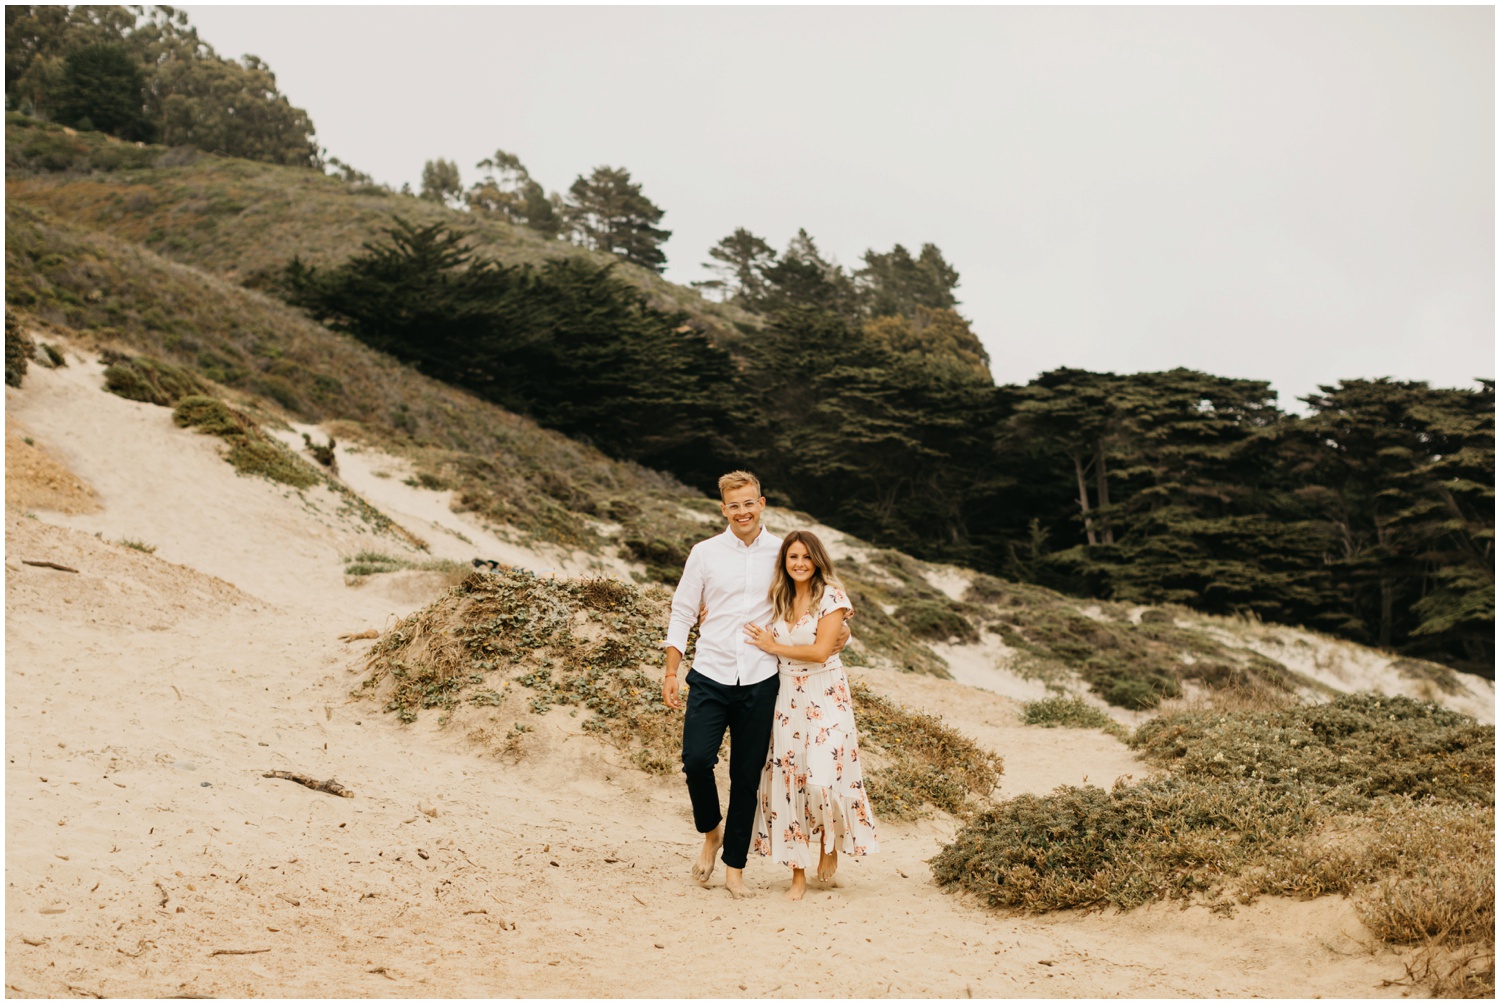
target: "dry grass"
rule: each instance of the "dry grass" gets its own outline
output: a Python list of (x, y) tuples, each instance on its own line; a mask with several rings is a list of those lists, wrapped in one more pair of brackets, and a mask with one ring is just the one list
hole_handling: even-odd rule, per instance
[[(678, 770), (683, 713), (661, 702), (659, 636), (668, 618), (670, 594), (659, 585), (642, 586), (609, 579), (577, 580), (542, 578), (518, 569), (496, 574), (475, 573), (435, 603), (404, 620), (384, 636), (371, 651), (362, 691), (408, 722), (426, 708), (453, 715), (465, 706), (500, 707), (521, 690), (530, 714), (543, 715), (559, 705), (587, 715), (581, 727), (626, 751), (635, 767), (658, 775)], [(876, 813), (888, 819), (914, 818), (930, 805), (963, 816), (996, 786), (1001, 760), (934, 717), (905, 709), (857, 684), (853, 687), (862, 747), (874, 755), (866, 779)], [(511, 751), (524, 742), (524, 732), (517, 730), (506, 739)]]
[(726, 344), (740, 340), (742, 328), (758, 329), (764, 321), (733, 306), (705, 300), (695, 290), (670, 283), (655, 272), (579, 246), (547, 238), (527, 228), (306, 170), (200, 154), (183, 159), (165, 148), (120, 143), (96, 133), (67, 137), (36, 121), (10, 113), (7, 117), (7, 204), (27, 204), (253, 288), (271, 287), (294, 254), (313, 265), (334, 265), (382, 232), (398, 214), (420, 226), (442, 221), (468, 231), (479, 254), (513, 264), (537, 264), (552, 258), (579, 257), (598, 264), (614, 263), (615, 273), (644, 291), (657, 307), (688, 312), (694, 324)]

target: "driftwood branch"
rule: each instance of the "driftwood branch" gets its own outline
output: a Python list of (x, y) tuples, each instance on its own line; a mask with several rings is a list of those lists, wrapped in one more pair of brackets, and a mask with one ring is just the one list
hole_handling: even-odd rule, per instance
[(79, 570), (74, 568), (48, 561), (35, 561), (22, 559), (22, 563), (26, 565), (53, 569), (64, 572), (78, 574)]
[(269, 952), (271, 948), (262, 948), (260, 949), (221, 949), (211, 952), (211, 957), (222, 955), (241, 955), (260, 954)]
[(306, 775), (284, 771), (270, 771), (263, 774), (263, 777), (291, 780), (314, 790), (320, 791), (341, 797), (350, 798), (354, 797), (354, 792), (342, 785), (332, 778), (322, 781), (317, 780)]

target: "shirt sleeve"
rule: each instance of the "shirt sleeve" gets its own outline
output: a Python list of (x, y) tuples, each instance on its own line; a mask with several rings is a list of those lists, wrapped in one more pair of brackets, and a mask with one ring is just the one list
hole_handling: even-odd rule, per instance
[(673, 596), (669, 626), (664, 646), (674, 648), (685, 654), (690, 631), (698, 619), (704, 586), (703, 558), (699, 549), (695, 547), (690, 553), (681, 578)]
[(831, 586), (825, 589), (819, 608), (819, 620), (833, 611), (841, 609), (853, 611), (852, 603), (842, 589)]

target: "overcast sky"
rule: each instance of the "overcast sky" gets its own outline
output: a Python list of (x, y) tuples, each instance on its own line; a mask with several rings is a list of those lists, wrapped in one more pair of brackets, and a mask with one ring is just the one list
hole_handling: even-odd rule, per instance
[(499, 147), (515, 153), (550, 191), (599, 165), (624, 166), (665, 213), (670, 280), (703, 279), (707, 248), (742, 225), (780, 249), (804, 226), (825, 254), (854, 267), (865, 250), (936, 243), (961, 273), (961, 308), (988, 349), (998, 382), (1023, 382), (1060, 365), (1126, 373), (1179, 366), (1272, 382), (1284, 405), (1340, 378), (1389, 376), (1457, 387), (1495, 374), (1494, 16), (1492, 7), (1161, 8), (291, 7), (182, 7), (222, 56), (257, 55), (271, 64), (283, 93), (310, 113), (326, 151), (388, 183), (417, 185), (425, 159), (447, 157), (472, 181), (475, 163)]

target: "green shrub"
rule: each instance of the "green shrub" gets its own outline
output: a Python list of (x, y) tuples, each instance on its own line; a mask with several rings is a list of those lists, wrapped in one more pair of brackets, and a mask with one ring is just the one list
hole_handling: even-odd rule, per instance
[(254, 424), (250, 419), (218, 399), (200, 395), (193, 395), (181, 399), (174, 410), (173, 421), (180, 427), (193, 427), (206, 434), (224, 437), (244, 434)]
[(28, 360), (35, 354), (35, 343), (22, 329), (19, 319), (7, 309), (5, 316), (5, 381), (8, 386), (20, 387), (26, 373)]
[(917, 599), (902, 605), (895, 612), (895, 617), (905, 625), (916, 637), (926, 640), (943, 642), (955, 638), (967, 644), (978, 641), (978, 632), (964, 608), (947, 599)]
[(1224, 712), (1196, 711), (1155, 718), (1139, 727), (1129, 742), (1168, 773), (1134, 786), (1060, 788), (1048, 796), (1020, 796), (979, 814), (931, 861), (938, 883), (958, 885), (994, 905), (1037, 911), (1111, 904), (1125, 909), (1158, 899), (1206, 896), (1222, 908), (1260, 893), (1311, 896), (1334, 892), (1354, 895), (1362, 919), (1384, 941), (1462, 948), (1461, 957), (1481, 964), (1461, 973), (1429, 971), (1427, 984), (1493, 991), (1494, 929), (1494, 729), (1430, 703), (1361, 693), (1318, 705)]
[(1363, 805), (1375, 797), (1399, 795), (1494, 805), (1494, 729), (1432, 703), (1372, 694), (1344, 695), (1331, 702), (1264, 713), (1199, 711), (1159, 717), (1141, 725), (1130, 740), (1144, 758), (1170, 767), (1181, 776), (1225, 781), (1252, 779), (1275, 784), (1314, 785), (1344, 805)]
[(199, 432), (223, 438), (230, 447), (225, 459), (241, 474), (259, 476), (297, 488), (308, 488), (324, 480), (323, 476), (281, 443), (268, 436), (248, 417), (216, 399), (200, 395), (192, 395), (181, 399), (174, 410), (173, 419), (178, 426), (196, 428)]
[(105, 360), (108, 364), (104, 372), (105, 388), (123, 398), (168, 407), (174, 406), (185, 397), (206, 395), (208, 389), (203, 382), (189, 372), (176, 365), (147, 356), (131, 357), (112, 352), (105, 355)]
[(1058, 696), (1025, 703), (1020, 716), (1025, 724), (1047, 727), (1098, 728), (1123, 737), (1124, 729), (1101, 710), (1076, 697)]

